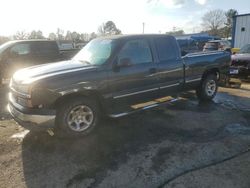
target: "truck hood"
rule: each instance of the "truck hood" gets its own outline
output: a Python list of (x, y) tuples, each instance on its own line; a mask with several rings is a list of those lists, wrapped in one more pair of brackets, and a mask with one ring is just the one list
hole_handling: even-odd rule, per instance
[(54, 76), (57, 75), (69, 73), (86, 70), (86, 71), (97, 68), (96, 67), (96, 66), (86, 64), (79, 61), (73, 60), (69, 60), (71, 61), (65, 61), (54, 63), (45, 64), (26, 68), (19, 70), (14, 74), (12, 79), (16, 82), (14, 83), (23, 84), (29, 84), (41, 79)]
[(250, 61), (250, 54), (234, 54), (236, 55), (232, 55), (232, 60), (237, 62), (238, 61)]

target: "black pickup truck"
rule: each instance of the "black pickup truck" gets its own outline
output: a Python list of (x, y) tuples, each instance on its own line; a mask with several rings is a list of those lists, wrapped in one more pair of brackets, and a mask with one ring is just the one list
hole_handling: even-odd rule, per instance
[(191, 54), (181, 57), (180, 50), (175, 38), (167, 35), (124, 35), (95, 39), (88, 43), (72, 60), (36, 66), (20, 70), (13, 75), (10, 85), (10, 89), (8, 109), (11, 114), (20, 124), (29, 128), (34, 128), (51, 126), (55, 126), (56, 130), (62, 133), (78, 135), (83, 134), (89, 134), (98, 123), (102, 115), (107, 115), (111, 117), (120, 117), (137, 111), (151, 108), (169, 100), (169, 96), (187, 90), (195, 90), (199, 99), (204, 100), (211, 100), (216, 95), (217, 89), (217, 84), (222, 75), (228, 72), (230, 61), (230, 54), (222, 51), (218, 52), (196, 53)]
[(7, 42), (0, 46), (0, 85), (4, 79), (9, 79), (16, 70), (27, 67), (46, 63), (60, 61), (72, 58), (70, 56), (75, 52), (71, 50), (60, 51), (56, 41), (46, 40), (41, 40), (38, 39), (34, 40), (19, 40), (11, 41)]

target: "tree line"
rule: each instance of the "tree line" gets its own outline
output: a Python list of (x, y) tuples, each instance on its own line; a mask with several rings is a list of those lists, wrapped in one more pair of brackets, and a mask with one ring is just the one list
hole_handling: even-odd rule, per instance
[(81, 33), (74, 31), (65, 31), (59, 28), (58, 28), (56, 32), (53, 32), (49, 33), (48, 37), (45, 37), (42, 31), (40, 30), (34, 30), (29, 33), (30, 32), (20, 31), (16, 31), (18, 32), (14, 35), (10, 37), (0, 36), (0, 44), (1, 44), (12, 39), (17, 40), (36, 39), (41, 39), (58, 40), (60, 41), (65, 40), (72, 41), (76, 43), (81, 42), (87, 42), (97, 37), (98, 36), (104, 36), (121, 34), (121, 30), (117, 28), (114, 22), (112, 21), (107, 21), (99, 26), (98, 29), (97, 33), (94, 32), (90, 33)]
[[(215, 9), (217, 10), (212, 10), (205, 13), (202, 18), (202, 24), (201, 22), (202, 29), (201, 33), (208, 33), (208, 34), (222, 38), (227, 38), (232, 37), (233, 17), (237, 15), (238, 15), (238, 11), (234, 9), (229, 9), (228, 11), (224, 11), (220, 9)], [(177, 29), (174, 27), (172, 31), (166, 32), (166, 34), (178, 36), (178, 35), (182, 35), (185, 34), (183, 29)]]
[[(98, 36), (116, 35), (122, 33), (120, 29), (118, 29), (113, 21), (107, 21), (99, 26), (97, 32), (87, 33), (79, 33), (75, 31), (66, 31), (65, 33), (63, 29), (58, 28), (56, 32), (49, 33), (48, 38), (44, 36), (42, 31), (39, 30), (37, 31), (34, 30), (29, 33), (22, 31), (18, 31), (14, 36), (10, 37), (0, 36), (0, 44), (12, 39), (16, 40), (33, 39), (39, 39), (62, 40), (67, 40), (75, 42), (75, 43), (80, 42), (87, 42)], [(234, 9), (229, 9), (228, 11), (224, 11), (220, 9), (215, 9), (217, 10), (212, 10), (207, 12), (203, 15), (201, 24), (203, 33), (208, 33), (211, 35), (223, 38), (228, 38), (232, 36), (233, 18), (234, 16), (238, 15), (238, 11)], [(185, 34), (184, 29), (177, 29), (175, 26), (172, 31), (166, 32), (166, 34), (172, 35), (176, 36)]]
[(234, 9), (229, 9), (228, 11), (224, 12), (224, 11), (220, 9), (215, 9), (217, 10), (213, 10), (206, 12), (202, 18), (202, 26), (205, 32), (206, 31), (212, 35), (221, 37), (222, 38), (227, 38), (232, 37), (233, 18), (234, 16), (238, 15), (238, 11)]

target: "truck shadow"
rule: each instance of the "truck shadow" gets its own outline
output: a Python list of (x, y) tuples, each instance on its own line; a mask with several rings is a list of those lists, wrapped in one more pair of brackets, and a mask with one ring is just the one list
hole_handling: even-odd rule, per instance
[[(215, 103), (208, 103), (200, 104), (197, 102), (183, 100), (175, 104), (165, 107), (157, 108), (153, 110), (139, 113), (122, 118), (116, 119), (105, 119), (95, 132), (87, 137), (66, 139), (60, 139), (50, 135), (45, 132), (31, 132), (24, 138), (22, 146), (22, 153), (24, 177), (27, 187), (71, 187), (76, 183), (86, 179), (94, 179), (94, 184), (98, 184), (109, 170), (117, 169), (119, 165), (125, 163), (131, 154), (135, 154), (147, 149), (147, 145), (157, 143), (167, 139), (171, 142), (179, 142), (183, 143), (188, 142), (203, 143), (221, 139), (225, 136), (223, 131), (228, 122), (232, 121), (234, 117), (216, 125), (210, 125), (208, 122), (201, 120), (202, 113), (207, 112), (209, 118), (217, 118), (209, 114), (210, 110), (221, 112), (220, 106)], [(187, 112), (196, 112), (195, 116), (191, 117), (183, 121), (178, 118)], [(202, 121), (200, 127), (192, 127), (192, 121)], [(227, 108), (224, 112), (229, 112)]]

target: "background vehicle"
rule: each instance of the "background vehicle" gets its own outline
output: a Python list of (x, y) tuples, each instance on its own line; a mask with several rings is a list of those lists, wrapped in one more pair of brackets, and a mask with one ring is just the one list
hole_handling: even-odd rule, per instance
[(196, 40), (190, 39), (177, 39), (177, 41), (181, 51), (181, 55), (184, 56), (189, 53), (193, 53), (201, 51), (202, 50), (199, 50), (198, 46), (198, 42), (194, 41)]
[(30, 66), (37, 65), (50, 62), (54, 62), (68, 59), (72, 56), (72, 52), (66, 53), (68, 52), (61, 53), (56, 42), (57, 41), (41, 40), (24, 40), (20, 41), (11, 41), (4, 44), (0, 46), (0, 85), (3, 78), (10, 78), (13, 73), (18, 69)]
[[(12, 79), (10, 86), (11, 91), (8, 108), (13, 117), (23, 126), (35, 124), (36, 125), (55, 125), (50, 122), (55, 122), (56, 129), (60, 132), (77, 135), (90, 133), (98, 123), (100, 116), (105, 114), (112, 117), (120, 117), (134, 112), (140, 110), (148, 109), (169, 101), (169, 97), (183, 91), (195, 89), (199, 100), (211, 100), (216, 94), (219, 80), (223, 74), (227, 73), (230, 62), (230, 54), (223, 51), (219, 52), (195, 53), (182, 57), (180, 53), (180, 49), (176, 40), (174, 37), (165, 35), (129, 35), (127, 36), (116, 36), (92, 40), (70, 61), (54, 63), (23, 69), (15, 73)], [(34, 129), (40, 126), (33, 126)]]
[(237, 54), (232, 55), (232, 61), (230, 69), (230, 73), (231, 77), (234, 77), (242, 79), (248, 79), (250, 75), (250, 44), (246, 44), (248, 45), (243, 46)]
[(225, 40), (214, 40), (206, 42), (203, 48), (203, 51), (210, 51), (225, 50), (229, 52), (231, 52), (231, 43), (229, 41)]

